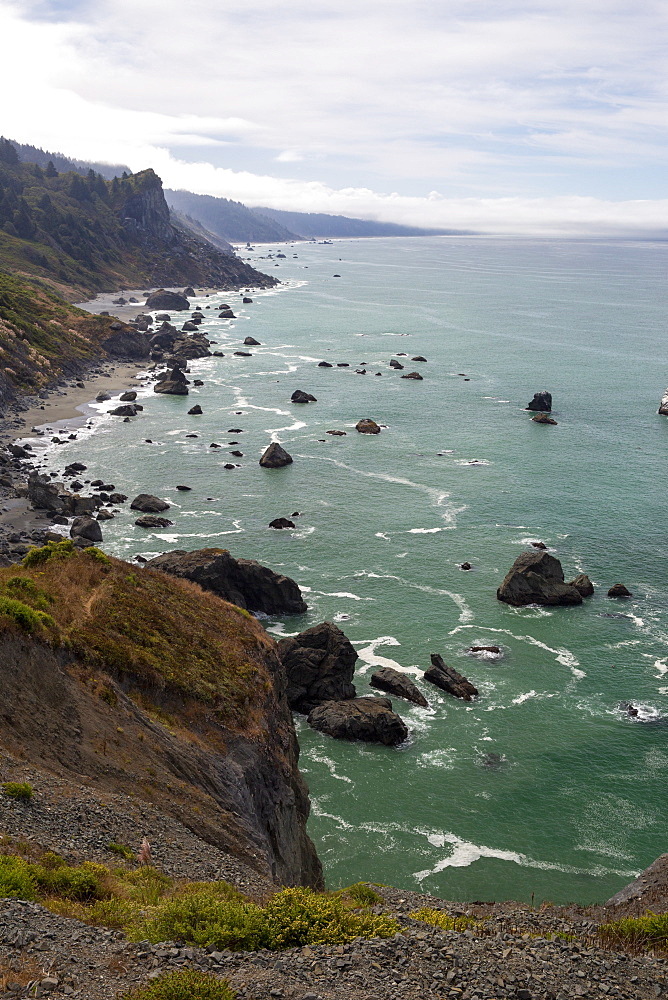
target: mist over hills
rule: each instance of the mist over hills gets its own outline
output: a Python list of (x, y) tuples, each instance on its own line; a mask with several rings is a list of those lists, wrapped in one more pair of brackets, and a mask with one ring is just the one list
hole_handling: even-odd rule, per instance
[(252, 211), (259, 216), (264, 216), (296, 231), (305, 239), (318, 239), (336, 237), (394, 237), (452, 235), (463, 235), (471, 231), (444, 228), (427, 229), (402, 225), (321, 213), (303, 213), (260, 207)]

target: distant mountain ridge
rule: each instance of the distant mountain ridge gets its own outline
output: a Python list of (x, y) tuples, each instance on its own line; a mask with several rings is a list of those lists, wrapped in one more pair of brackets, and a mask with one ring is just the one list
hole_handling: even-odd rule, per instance
[(291, 242), (303, 238), (279, 222), (260, 215), (243, 204), (226, 198), (196, 194), (188, 191), (167, 189), (164, 194), (171, 208), (196, 220), (217, 236), (233, 243), (248, 242)]
[(395, 237), (449, 235), (463, 235), (471, 231), (443, 228), (429, 229), (321, 213), (303, 213), (260, 207), (253, 209), (254, 214), (267, 218), (299, 232), (304, 239), (317, 239), (337, 237)]

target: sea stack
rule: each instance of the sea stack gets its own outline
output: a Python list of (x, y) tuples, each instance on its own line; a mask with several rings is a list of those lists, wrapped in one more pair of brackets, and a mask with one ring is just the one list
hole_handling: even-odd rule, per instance
[(544, 390), (535, 394), (532, 400), (527, 404), (526, 409), (529, 410), (541, 412), (550, 412), (552, 409), (552, 397), (550, 392)]
[(276, 469), (291, 464), (293, 461), (292, 457), (282, 447), (278, 442), (272, 442), (265, 451), (259, 461), (259, 464), (264, 468)]

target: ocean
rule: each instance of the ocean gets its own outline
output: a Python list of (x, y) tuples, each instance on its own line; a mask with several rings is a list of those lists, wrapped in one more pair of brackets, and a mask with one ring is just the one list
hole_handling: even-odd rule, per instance
[[(205, 381), (186, 398), (140, 393), (145, 410), (129, 423), (103, 415), (115, 402), (95, 405), (97, 416), (75, 441), (46, 451), (53, 470), (75, 460), (128, 496), (147, 491), (166, 498), (173, 527), (151, 532), (135, 526), (129, 506), (103, 526), (104, 550), (129, 560), (174, 548), (222, 546), (297, 579), (310, 609), (305, 616), (261, 620), (272, 635), (287, 636), (326, 619), (342, 627), (359, 654), (355, 683), (363, 696), (374, 667), (388, 664), (414, 677), (430, 702), (427, 710), (393, 699), (411, 734), (400, 748), (338, 742), (313, 731), (296, 715), (303, 771), (313, 800), (309, 827), (332, 888), (365, 879), (458, 900), (603, 901), (666, 849), (668, 754), (668, 599), (666, 511), (668, 420), (655, 412), (668, 379), (666, 356), (668, 242), (445, 237), (353, 240), (256, 248), (242, 255), (283, 283), (243, 306), (238, 292), (191, 300), (206, 311), (202, 328), (224, 355), (191, 362), (191, 377)], [(496, 601), (496, 588), (516, 557), (534, 541), (542, 541), (562, 562), (567, 579), (585, 571), (596, 585), (595, 596), (574, 608), (513, 608)], [(475, 703), (458, 702), (420, 679), (435, 651), (481, 690)], [(524, 409), (535, 391), (550, 390), (557, 426), (537, 425)], [(271, 439), (278, 439), (295, 459), (286, 469), (263, 470), (257, 461)], [(383, 425), (379, 436), (357, 435), (354, 424), (366, 416)], [(624, 582), (634, 597), (615, 601), (605, 595), (613, 583)], [(270, 530), (270, 520), (295, 514), (295, 530)], [(290, 395), (298, 388), (317, 396), (315, 404), (292, 405)], [(219, 321), (213, 304), (232, 304), (238, 319)], [(470, 645), (499, 645), (502, 654), (472, 655)], [(634, 719), (621, 707), (628, 701), (639, 708)], [(401, 352), (404, 372), (388, 365)], [(417, 369), (423, 381), (400, 378)], [(241, 346), (249, 334), (262, 346)], [(199, 402), (203, 416), (186, 415)]]

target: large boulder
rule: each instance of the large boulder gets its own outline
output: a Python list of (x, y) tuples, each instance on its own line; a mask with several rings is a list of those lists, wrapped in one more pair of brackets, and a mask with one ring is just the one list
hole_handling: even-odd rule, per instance
[(312, 401), (317, 401), (316, 397), (302, 390), (298, 389), (293, 392), (291, 398), (291, 402), (296, 403), (304, 404), (308, 403)]
[(667, 388), (661, 400), (660, 407), (659, 405), (658, 413), (662, 415), (668, 415), (668, 388)]
[(144, 494), (139, 494), (132, 502), (130, 506), (131, 510), (138, 510), (144, 513), (158, 513), (170, 508), (170, 504), (163, 500), (152, 495)]
[(522, 553), (516, 560), (497, 591), (497, 599), (517, 607), (531, 604), (548, 605), (573, 605), (582, 603), (582, 594), (575, 585), (565, 583), (563, 570), (560, 561), (546, 552), (536, 551)]
[(127, 417), (134, 417), (143, 408), (131, 403), (126, 403), (115, 408), (109, 411), (109, 415), (113, 415)]
[(190, 304), (187, 298), (179, 292), (170, 291), (160, 288), (147, 297), (145, 305), (145, 309), (153, 311), (159, 309), (168, 309), (174, 311), (182, 311), (190, 309)]
[(135, 525), (144, 528), (163, 528), (173, 525), (172, 521), (166, 518), (158, 516), (154, 514), (144, 514), (135, 520)]
[(260, 458), (259, 463), (262, 467), (271, 469), (278, 468), (291, 464), (293, 461), (292, 457), (282, 447), (278, 442), (272, 442), (268, 447)]
[(406, 674), (402, 673), (391, 667), (384, 667), (371, 674), (370, 685), (423, 707), (428, 707), (428, 701), (414, 683)]
[(67, 505), (65, 496), (61, 495), (63, 491), (47, 477), (37, 474), (31, 474), (28, 479), (27, 498), (34, 508), (47, 510), (53, 513), (62, 514), (66, 509)]
[(607, 591), (607, 596), (613, 598), (624, 597), (624, 598), (633, 596), (632, 594), (624, 584), (620, 583), (616, 583)]
[(270, 614), (303, 614), (307, 608), (297, 584), (290, 578), (279, 574), (253, 560), (236, 559), (225, 549), (208, 548), (189, 552), (177, 550), (163, 554), (149, 561), (148, 566), (194, 582), (224, 599), (245, 609)]
[(330, 701), (316, 707), (308, 714), (308, 723), (312, 728), (338, 739), (379, 743), (388, 746), (395, 746), (405, 741), (408, 735), (408, 730), (402, 719), (393, 711), (390, 699), (370, 697), (340, 701)]
[(380, 426), (373, 420), (369, 418), (363, 418), (356, 425), (356, 429), (359, 433), (368, 434), (380, 434), (381, 430)]
[(149, 354), (149, 339), (147, 335), (129, 325), (118, 324), (112, 324), (109, 329), (109, 335), (99, 344), (106, 353), (115, 357), (138, 359), (146, 359)]
[(552, 408), (552, 394), (545, 390), (534, 394), (533, 400), (531, 400), (527, 405), (526, 409), (528, 410), (544, 412), (550, 412)]
[(100, 526), (96, 519), (85, 516), (81, 516), (74, 519), (70, 528), (70, 536), (74, 539), (79, 538), (84, 539), (92, 543), (102, 541), (103, 538)]
[(594, 587), (589, 577), (585, 574), (578, 574), (568, 585), (576, 588), (583, 598), (593, 596), (594, 592)]
[(315, 706), (328, 701), (341, 701), (355, 698), (356, 692), (352, 683), (357, 653), (343, 632), (335, 624), (324, 622), (294, 636), (279, 640), (277, 650), (286, 672), (288, 681), (287, 696), (291, 709), (308, 714)]
[(432, 665), (424, 674), (424, 678), (453, 696), (469, 702), (478, 695), (478, 691), (470, 681), (451, 667), (445, 664), (441, 656), (437, 654), (431, 654), (430, 658)]
[[(187, 380), (176, 377), (163, 378), (157, 381), (154, 386), (154, 392), (162, 394), (187, 395), (189, 392)], [(168, 375), (175, 376), (178, 369), (175, 369)]]

